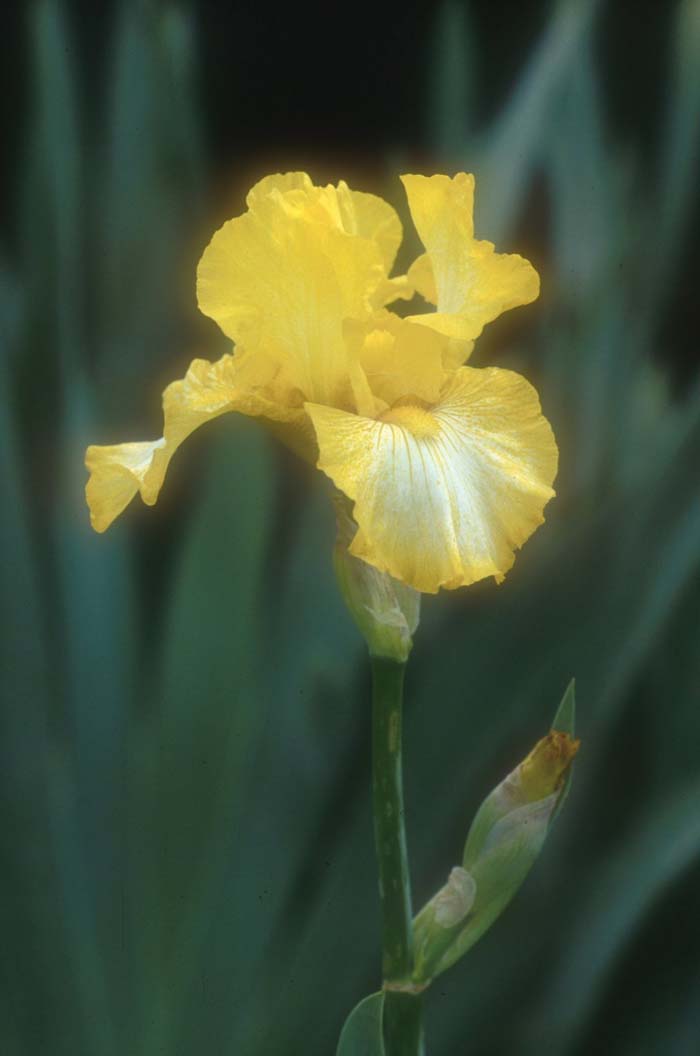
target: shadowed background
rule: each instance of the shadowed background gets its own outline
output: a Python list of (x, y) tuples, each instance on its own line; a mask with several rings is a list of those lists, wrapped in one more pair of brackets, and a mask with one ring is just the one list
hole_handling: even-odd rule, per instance
[(1, 47), (5, 226), (0, 256), (0, 421), (2, 596), (0, 753), (2, 922), (0, 1044), (3, 1054), (69, 1056), (262, 1056), (331, 1054), (346, 1013), (379, 983), (378, 909), (370, 811), (368, 671), (363, 647), (337, 596), (329, 563), (334, 530), (324, 479), (281, 450), (254, 420), (226, 416), (192, 437), (177, 456), (156, 509), (134, 505), (104, 537), (91, 534), (84, 504), (84, 446), (159, 435), (161, 390), (197, 354), (215, 359), (227, 346), (194, 304), (195, 265), (214, 228), (243, 209), (246, 189), (264, 173), (305, 166), (317, 182), (342, 179), (392, 200), (408, 227), (404, 263), (417, 251), (397, 173), (472, 170), (477, 176), (477, 234), (530, 258), (542, 276), (542, 298), (488, 326), (472, 362), (513, 366), (536, 384), (562, 449), (557, 498), (505, 581), (426, 600), (407, 685), (406, 772), (409, 840), (417, 905), (431, 895), (457, 861), (477, 803), (545, 731), (571, 674), (576, 675), (582, 747), (570, 800), (527, 884), (493, 930), (428, 995), (430, 1056), (689, 1054), (700, 1036), (700, 651), (700, 390), (698, 386), (698, 163), (700, 159), (700, 3), (423, 4), (265, 12), (259, 4), (118, 2), (102, 5), (46, 1), (11, 7)]

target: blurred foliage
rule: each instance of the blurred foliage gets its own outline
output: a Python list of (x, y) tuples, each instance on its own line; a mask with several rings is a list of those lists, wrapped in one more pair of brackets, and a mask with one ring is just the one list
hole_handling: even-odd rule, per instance
[[(206, 1052), (252, 1056), (331, 1053), (346, 1013), (379, 982), (378, 911), (369, 796), (368, 674), (363, 647), (337, 595), (331, 570), (332, 516), (323, 481), (292, 462), (251, 420), (223, 419), (189, 444), (157, 512), (132, 509), (105, 538), (90, 534), (83, 498), (83, 446), (159, 429), (157, 394), (207, 332), (196, 323), (192, 275), (202, 241), (221, 219), (206, 213), (206, 161), (194, 91), (194, 38), (185, 8), (123, 0), (97, 131), (88, 130), (75, 50), (58, 1), (30, 6), (33, 99), (18, 203), (20, 253), (0, 266), (2, 532), (2, 969), (0, 1032), (2, 1054), (177, 1056)], [(477, 173), (478, 231), (536, 261), (544, 295), (519, 321), (494, 324), (475, 359), (515, 364), (536, 381), (562, 447), (558, 498), (502, 588), (489, 584), (427, 601), (409, 672), (406, 771), (409, 837), (418, 906), (436, 889), (456, 859), (475, 806), (538, 736), (572, 673), (577, 677), (581, 750), (573, 792), (538, 865), (501, 921), (427, 996), (430, 1053), (691, 1054), (700, 1033), (700, 913), (695, 895), (700, 874), (700, 493), (700, 390), (674, 397), (654, 351), (689, 231), (700, 153), (700, 4), (678, 4), (659, 152), (652, 160), (611, 139), (595, 45), (596, 3), (555, 3), (543, 35), (501, 111), (487, 127), (474, 127), (472, 56), (479, 53), (467, 7), (444, 2), (435, 20), (428, 134), (436, 172), (463, 167)]]

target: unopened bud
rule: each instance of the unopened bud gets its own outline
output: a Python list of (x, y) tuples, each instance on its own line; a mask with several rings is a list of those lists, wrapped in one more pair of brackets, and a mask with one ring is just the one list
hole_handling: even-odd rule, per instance
[(487, 840), (491, 838), (498, 823), (518, 809), (534, 804), (546, 802), (551, 813), (557, 805), (558, 797), (573, 760), (580, 746), (580, 741), (561, 731), (551, 731), (547, 736), (539, 741), (525, 759), (486, 797), (472, 823), (464, 852), (464, 860), (466, 868), (479, 857)]
[[(572, 685), (568, 689), (556, 718), (571, 732), (554, 729), (536, 744), (528, 755), (484, 800), (475, 817), (466, 841), (461, 870), (452, 872), (449, 882), (419, 913), (414, 923), (416, 946), (416, 970), (413, 979), (419, 984), (446, 970), (472, 946), (499, 916), (521, 885), (540, 852), (554, 816), (566, 793), (572, 763), (581, 743), (573, 737), (574, 698)], [(467, 876), (473, 896), (468, 911), (461, 920), (447, 928), (443, 943), (435, 942), (437, 919), (443, 905), (450, 921), (450, 907), (459, 905), (457, 891)]]

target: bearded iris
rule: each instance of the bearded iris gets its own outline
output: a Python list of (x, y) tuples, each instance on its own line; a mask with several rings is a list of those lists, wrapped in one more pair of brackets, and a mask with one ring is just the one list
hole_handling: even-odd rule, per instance
[[(474, 368), (466, 364), (483, 327), (506, 310), (533, 301), (539, 294), (538, 274), (523, 257), (496, 253), (493, 244), (473, 237), (473, 176), (402, 176), (411, 214), (425, 250), (403, 275), (391, 275), (403, 232), (396, 211), (379, 197), (338, 186), (316, 187), (304, 172), (265, 177), (248, 192), (246, 213), (225, 223), (214, 235), (200, 260), (197, 277), (198, 305), (235, 345), (217, 362), (195, 359), (184, 377), (165, 388), (163, 436), (154, 441), (87, 448), (87, 499), (94, 529), (104, 531), (138, 492), (146, 504), (155, 504), (173, 454), (188, 435), (204, 423), (232, 410), (261, 419), (286, 443), (333, 481), (338, 530), (334, 561), (340, 593), (368, 644), (372, 667), (372, 772), (374, 821), (382, 928), (382, 991), (370, 999), (379, 1013), (375, 1050), (391, 1056), (418, 1056), (422, 1050), (422, 990), (495, 920), (532, 864), (518, 827), (505, 852), (482, 868), (470, 860), (452, 870), (450, 883), (413, 919), (403, 804), (401, 735), (404, 669), (418, 624), (421, 593), (465, 586), (492, 575), (499, 582), (512, 566), (516, 552), (542, 521), (557, 469), (557, 447), (534, 388), (518, 374), (494, 367)], [(400, 317), (388, 306), (419, 294), (432, 309)], [(364, 1001), (348, 1018), (340, 1042), (364, 1022)], [(546, 817), (537, 832), (536, 854), (546, 834)]]
[[(86, 493), (94, 529), (104, 531), (139, 491), (146, 504), (156, 503), (172, 455), (191, 432), (206, 422), (232, 410), (264, 420), (288, 444), (323, 471), (351, 503), (356, 530), (349, 552), (421, 593), (465, 586), (490, 575), (500, 580), (512, 566), (516, 552), (542, 521), (557, 469), (557, 446), (531, 384), (505, 368), (465, 366), (482, 328), (506, 310), (535, 300), (539, 292), (538, 274), (523, 257), (496, 253), (493, 244), (475, 239), (473, 225), (474, 178), (470, 175), (402, 176), (411, 214), (425, 251), (402, 277), (390, 275), (403, 232), (396, 212), (380, 198), (339, 185), (316, 187), (304, 172), (265, 177), (248, 193), (246, 213), (225, 223), (214, 235), (198, 264), (198, 305), (236, 346), (215, 363), (194, 359), (184, 378), (169, 385), (163, 395), (164, 435), (155, 441), (88, 447), (86, 464), (90, 472)], [(435, 309), (401, 318), (387, 306), (417, 293)]]

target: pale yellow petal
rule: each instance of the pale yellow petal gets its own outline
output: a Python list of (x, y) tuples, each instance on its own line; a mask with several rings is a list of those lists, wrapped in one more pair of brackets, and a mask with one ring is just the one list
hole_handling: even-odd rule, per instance
[(349, 235), (343, 229), (309, 214), (307, 199), (314, 197), (303, 188), (281, 192), (276, 186), (266, 196), (254, 195), (251, 211), (227, 223), (217, 231), (199, 263), (197, 288), (200, 310), (213, 318), (227, 335), (248, 348), (263, 351), (283, 368), (290, 381), (310, 400), (352, 408), (351, 366), (341, 329), (346, 318), (364, 318), (372, 311), (372, 295), (385, 277), (379, 245), (370, 239)]
[(429, 267), (421, 256), (408, 275), (428, 300), (437, 305), (437, 312), (410, 317), (416, 322), (433, 328), (449, 337), (462, 340), (472, 340), (478, 337), (485, 325), (507, 310), (534, 301), (539, 294), (539, 278), (531, 264), (519, 255), (497, 254), (492, 243), (474, 239), (473, 216), (474, 176), (460, 172), (454, 179), (441, 175), (427, 177), (415, 175), (402, 176), (415, 226), (426, 249), (434, 281), (431, 287)]
[(354, 516), (359, 528), (351, 552), (423, 593), (467, 585), (490, 575), (500, 580), (513, 564), (514, 554), (543, 520), (543, 508), (553, 495), (552, 485), (557, 469), (557, 448), (550, 426), (542, 416), (536, 392), (519, 374), (495, 368), (479, 369), (460, 367), (433, 410), (403, 406), (387, 412), (381, 420), (372, 420), (325, 407), (306, 405), (317, 434), (320, 467), (354, 503)]
[(145, 504), (153, 505), (157, 500), (170, 460), (181, 443), (199, 426), (229, 411), (267, 417), (283, 423), (300, 424), (305, 417), (300, 395), (287, 388), (282, 400), (277, 367), (264, 357), (257, 355), (226, 355), (215, 363), (200, 359), (192, 361), (185, 378), (168, 385), (163, 395), (164, 429), (162, 437), (156, 441), (105, 446), (90, 446), (86, 453), (86, 466), (90, 472), (86, 495), (93, 527), (99, 532), (105, 531), (139, 491)]
[(162, 438), (153, 442), (130, 443), (108, 446), (89, 446), (86, 453), (85, 464), (91, 475), (86, 486), (86, 499), (89, 507), (92, 527), (98, 532), (104, 532), (126, 507), (142, 486), (145, 478), (166, 443)]

